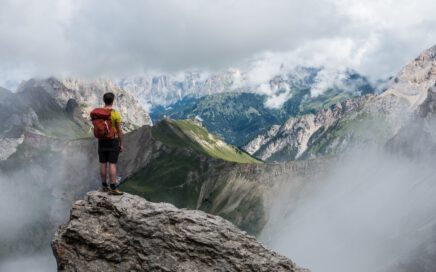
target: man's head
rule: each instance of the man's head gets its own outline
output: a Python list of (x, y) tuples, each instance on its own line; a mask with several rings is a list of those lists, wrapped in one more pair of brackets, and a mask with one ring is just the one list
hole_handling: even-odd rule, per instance
[(103, 100), (105, 104), (105, 105), (109, 106), (112, 105), (114, 100), (115, 96), (112, 92), (108, 92), (103, 95)]

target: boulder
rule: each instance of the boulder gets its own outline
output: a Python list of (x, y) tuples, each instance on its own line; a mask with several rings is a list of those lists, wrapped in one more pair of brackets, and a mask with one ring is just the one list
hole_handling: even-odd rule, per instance
[(58, 271), (106, 271), (267, 271), (309, 271), (297, 267), (292, 261), (268, 249), (254, 238), (242, 231), (225, 219), (196, 210), (179, 209), (170, 204), (149, 202), (140, 197), (127, 194), (120, 196), (111, 196), (102, 192), (92, 191), (87, 194), (84, 200), (76, 201), (72, 208), (69, 221), (58, 229), (52, 241), (52, 248), (58, 264)]

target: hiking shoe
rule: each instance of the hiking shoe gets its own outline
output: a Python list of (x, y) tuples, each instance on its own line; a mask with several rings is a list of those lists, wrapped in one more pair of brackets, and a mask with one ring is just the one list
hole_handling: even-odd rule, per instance
[(108, 194), (113, 195), (123, 195), (123, 192), (117, 188), (114, 189), (108, 188), (109, 189)]
[(109, 192), (110, 189), (109, 186), (104, 186), (101, 188), (101, 192)]

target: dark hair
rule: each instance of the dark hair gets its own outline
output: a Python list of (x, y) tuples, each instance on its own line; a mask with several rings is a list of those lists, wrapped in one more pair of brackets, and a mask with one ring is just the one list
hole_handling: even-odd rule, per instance
[(115, 96), (112, 92), (107, 92), (109, 93), (105, 93), (103, 96), (103, 100), (106, 106), (107, 105), (111, 105), (113, 103)]

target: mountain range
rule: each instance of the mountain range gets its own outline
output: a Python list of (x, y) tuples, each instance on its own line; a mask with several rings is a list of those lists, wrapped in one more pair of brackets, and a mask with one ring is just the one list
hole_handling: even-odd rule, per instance
[(207, 95), (186, 95), (175, 103), (168, 106), (156, 106), (151, 109), (150, 114), (154, 122), (166, 117), (177, 119), (184, 119), (196, 116), (202, 119), (208, 129), (228, 142), (238, 146), (245, 145), (259, 134), (264, 133), (273, 125), (283, 124), (290, 117), (310, 113), (315, 113), (322, 109), (351, 98), (373, 94), (378, 90), (366, 78), (348, 69), (343, 73), (331, 75), (340, 79), (330, 82), (324, 91), (319, 89), (320, 81), (316, 78), (325, 71), (321, 69), (298, 67), (286, 74), (275, 76), (261, 86), (274, 91), (269, 94), (263, 94), (257, 91), (260, 87), (246, 85), (237, 89), (231, 89)]
[(262, 160), (275, 161), (283, 161), (316, 156), (322, 154), (333, 154), (341, 152), (350, 146), (362, 145), (366, 147), (373, 146), (381, 146), (397, 132), (417, 110), (418, 106), (422, 104), (428, 95), (428, 90), (436, 83), (436, 70), (435, 66), (436, 54), (436, 47), (434, 46), (421, 54), (414, 60), (403, 68), (393, 80), (388, 89), (384, 92), (376, 96), (372, 95), (347, 100), (341, 103), (336, 103), (326, 110), (321, 110), (316, 113), (306, 114), (296, 117), (291, 117), (281, 126), (274, 125), (267, 131), (259, 135), (242, 148)]
[[(359, 87), (345, 90), (334, 86), (315, 96), (314, 88), (278, 87), (276, 92), (289, 95), (281, 107), (275, 108), (268, 107), (271, 96), (245, 91), (226, 92), (224, 87), (216, 87), (217, 92), (199, 97), (186, 95), (174, 96), (175, 92), (152, 111), (155, 121), (151, 121), (143, 98), (137, 100), (132, 89), (126, 91), (110, 81), (85, 81), (74, 79), (33, 79), (22, 83), (15, 93), (0, 88), (0, 112), (5, 118), (1, 126), (1, 143), (0, 178), (4, 178), (13, 193), (23, 199), (15, 205), (28, 205), (14, 216), (26, 215), (28, 209), (37, 214), (16, 228), (9, 228), (0, 237), (2, 248), (0, 258), (21, 252), (28, 244), (27, 253), (43, 249), (57, 225), (65, 221), (71, 204), (86, 193), (99, 187), (97, 168), (96, 142), (89, 134), (90, 125), (87, 117), (90, 109), (98, 105), (101, 95), (108, 90), (114, 91), (121, 102), (117, 105), (125, 120), (125, 151), (120, 158), (119, 167), (123, 183), (122, 189), (155, 202), (170, 202), (180, 208), (198, 209), (226, 218), (240, 228), (258, 236), (272, 217), (272, 208), (279, 194), (287, 197), (286, 207), (282, 215), (291, 214), (308, 192), (322, 185), (322, 178), (335, 170), (332, 166), (342, 159), (340, 155), (351, 148), (372, 149), (384, 149), (409, 156), (419, 156), (423, 149), (409, 147), (410, 131), (426, 140), (430, 151), (435, 145), (433, 139), (434, 86), (436, 82), (436, 45), (424, 52), (404, 68), (390, 82), (386, 91), (379, 93), (359, 76), (354, 83), (353, 75), (346, 78), (350, 85)], [(269, 82), (270, 86), (289, 85), (290, 79), (278, 78)], [(427, 261), (436, 255), (426, 246)]]
[(118, 86), (134, 94), (140, 101), (153, 107), (168, 107), (187, 97), (196, 98), (220, 93), (233, 92), (255, 93), (267, 96), (266, 103), (268, 107), (279, 107), (292, 96), (293, 90), (310, 89), (313, 96), (317, 96), (329, 89), (341, 90), (355, 95), (358, 94), (362, 95), (382, 91), (387, 80), (378, 80), (372, 84), (366, 77), (351, 69), (336, 69), (321, 67), (305, 67), (301, 66), (289, 67), (282, 66), (273, 75), (259, 77), (254, 69), (230, 69), (215, 73), (210, 73), (203, 71), (194, 71), (177, 74), (169, 74), (150, 76), (127, 77), (117, 81)]

